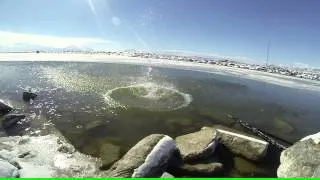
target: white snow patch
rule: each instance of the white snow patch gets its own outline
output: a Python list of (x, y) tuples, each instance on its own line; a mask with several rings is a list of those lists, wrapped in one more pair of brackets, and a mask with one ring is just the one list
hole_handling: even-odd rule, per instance
[(132, 173), (132, 177), (145, 177), (146, 173), (150, 172), (152, 168), (156, 167), (163, 161), (163, 157), (167, 155), (169, 159), (170, 153), (171, 155), (176, 148), (176, 146), (174, 140), (170, 137), (169, 136), (165, 136), (156, 144), (150, 153), (146, 158), (144, 163), (136, 169), (135, 169), (133, 175)]
[(239, 138), (247, 139), (247, 140), (263, 144), (267, 145), (268, 143), (265, 141), (264, 141), (254, 138), (247, 136), (241, 134), (235, 133), (232, 132), (219, 129), (217, 129), (217, 131), (223, 133), (228, 134), (234, 136), (241, 137)]
[(320, 132), (316, 133), (318, 134), (315, 134), (307, 136), (300, 140), (300, 141), (304, 141), (310, 139), (311, 139), (317, 144), (319, 144), (320, 142)]
[[(0, 152), (0, 156), (5, 159), (14, 160), (20, 164), (22, 168), (20, 171), (20, 177), (53, 177), (76, 176), (74, 177), (92, 176), (96, 175), (98, 161), (96, 158), (92, 158), (86, 155), (76, 152), (70, 154), (57, 151), (61, 144), (56, 143), (60, 137), (53, 134), (51, 135), (34, 137), (30, 137), (28, 142), (21, 143), (21, 140), (26, 137), (20, 137), (16, 136), (12, 137), (4, 137), (0, 138), (0, 142), (7, 145), (11, 147), (10, 149), (2, 149)], [(17, 157), (22, 154), (28, 154), (22, 158)], [(67, 142), (62, 142), (65, 144)]]

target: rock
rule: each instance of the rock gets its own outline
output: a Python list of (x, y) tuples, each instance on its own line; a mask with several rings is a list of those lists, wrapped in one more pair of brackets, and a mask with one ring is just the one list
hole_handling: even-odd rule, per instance
[(30, 92), (23, 92), (23, 100), (27, 102), (31, 100), (31, 99), (34, 100), (37, 96), (37, 94), (33, 93), (29, 91)]
[(273, 124), (273, 127), (282, 133), (286, 133), (287, 134), (291, 133), (294, 129), (292, 126), (281, 117), (276, 117), (273, 121), (272, 126)]
[(12, 109), (11, 107), (7, 105), (0, 101), (0, 116), (1, 116), (10, 112)]
[(2, 122), (2, 127), (5, 129), (7, 129), (11, 127), (17, 123), (21, 120), (25, 118), (25, 115), (21, 114), (7, 114), (9, 115), (5, 115), (4, 120)]
[[(61, 144), (60, 145), (57, 150), (62, 153), (73, 154), (71, 153), (75, 152), (75, 149), (71, 144), (63, 143)], [(57, 140), (57, 144), (59, 143)]]
[(268, 142), (265, 141), (251, 135), (221, 126), (215, 126), (219, 140), (219, 142), (225, 146), (229, 151), (236, 155), (239, 155), (251, 160), (261, 160), (266, 154), (268, 147)]
[(301, 140), (282, 152), (280, 158), (280, 165), (277, 171), (278, 178), (279, 177), (320, 177), (320, 131), (319, 133), (312, 135), (306, 137)]
[(15, 177), (19, 177), (19, 173), (18, 168), (14, 166), (8, 162), (0, 159), (0, 177), (3, 178)]
[[(0, 157), (14, 161), (15, 161), (20, 165), (21, 169), (19, 170), (20, 174), (20, 177), (88, 177), (98, 176), (98, 167), (100, 163), (97, 158), (93, 158), (75, 151), (71, 155), (63, 152), (59, 152), (58, 148), (62, 145), (57, 143), (57, 140), (62, 137), (54, 134), (45, 136), (29, 137), (21, 136), (1, 137), (0, 142), (1, 142), (11, 147), (9, 148), (0, 150)], [(62, 144), (66, 145), (67, 147), (72, 146), (63, 140)], [(28, 141), (24, 141), (24, 139), (29, 139)], [(25, 143), (18, 143), (22, 141)]]
[(179, 136), (175, 139), (177, 147), (179, 150), (183, 161), (193, 161), (199, 159), (205, 158), (211, 155), (214, 151), (218, 143), (216, 136), (217, 133), (215, 129), (211, 128), (206, 128), (196, 132), (181, 136)]
[(203, 164), (199, 164), (201, 163), (195, 164), (186, 164), (180, 167), (179, 171), (183, 174), (187, 175), (188, 176), (196, 176), (200, 177), (213, 176), (217, 174), (223, 170), (223, 166), (221, 163), (215, 162), (211, 162), (213, 163)]
[(164, 172), (161, 177), (162, 178), (176, 178), (174, 176), (167, 172)]
[(168, 136), (160, 134), (153, 134), (146, 137), (140, 141), (124, 155), (121, 159), (111, 166), (111, 168), (106, 172), (102, 174), (102, 176), (121, 177), (160, 177), (164, 173), (169, 161), (176, 149), (175, 143), (173, 139)]
[(120, 147), (115, 145), (111, 143), (104, 143), (100, 149), (100, 157), (102, 162), (102, 166), (99, 168), (102, 170), (109, 168), (112, 164), (120, 158)]

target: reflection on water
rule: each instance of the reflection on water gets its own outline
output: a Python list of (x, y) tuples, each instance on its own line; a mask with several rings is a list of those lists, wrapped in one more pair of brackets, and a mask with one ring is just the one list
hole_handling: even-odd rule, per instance
[[(1, 99), (27, 115), (26, 120), (18, 128), (6, 133), (10, 135), (20, 134), (43, 135), (57, 129), (81, 151), (90, 155), (98, 156), (105, 143), (110, 143), (121, 148), (121, 154), (125, 152), (140, 139), (151, 133), (163, 133), (174, 137), (183, 134), (199, 130), (202, 126), (209, 126), (217, 124), (238, 128), (225, 114), (231, 114), (240, 118), (259, 128), (283, 139), (293, 142), (308, 134), (315, 133), (320, 125), (319, 119), (320, 113), (317, 109), (320, 99), (319, 93), (314, 91), (291, 89), (238, 77), (219, 74), (214, 74), (183, 70), (132, 65), (89, 63), (17, 62), (0, 62), (0, 69)], [(22, 92), (30, 87), (38, 94), (38, 98), (33, 102), (26, 104), (21, 99)]]

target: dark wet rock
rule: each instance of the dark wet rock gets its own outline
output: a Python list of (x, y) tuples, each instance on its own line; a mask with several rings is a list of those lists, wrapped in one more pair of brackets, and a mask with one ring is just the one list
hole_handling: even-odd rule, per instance
[(277, 171), (278, 177), (320, 177), (320, 131), (319, 133), (303, 138), (302, 140), (296, 143), (292, 146), (285, 150), (281, 153), (280, 162), (281, 163)]
[(64, 143), (62, 143), (58, 148), (57, 150), (62, 153), (64, 153), (71, 154), (75, 152), (75, 148), (70, 144)]
[(178, 170), (181, 173), (187, 176), (193, 176), (202, 177), (213, 176), (217, 175), (223, 170), (223, 166), (221, 163), (217, 162), (213, 162), (211, 163), (207, 163), (203, 164), (199, 163), (195, 164), (185, 164), (181, 166)]
[(216, 126), (214, 127), (217, 131), (217, 135), (219, 139), (219, 142), (223, 144), (229, 151), (236, 155), (242, 156), (248, 159), (253, 160), (261, 160), (265, 157), (268, 147), (269, 143), (257, 137), (255, 137), (246, 133), (241, 132), (228, 128), (221, 126)]
[(175, 139), (177, 147), (179, 150), (183, 161), (193, 161), (199, 159), (205, 158), (211, 155), (214, 151), (218, 143), (216, 136), (217, 133), (215, 129), (211, 128), (204, 128), (197, 132), (192, 133), (185, 135), (179, 136)]
[(276, 117), (273, 121), (272, 125), (273, 125), (274, 128), (282, 133), (286, 133), (287, 134), (291, 133), (294, 129), (284, 118), (280, 117)]
[(29, 91), (30, 92), (23, 92), (23, 97), (22, 97), (24, 101), (29, 102), (27, 101), (34, 100), (37, 96), (37, 94), (33, 93)]
[(12, 108), (9, 106), (0, 101), (0, 116), (1, 116), (10, 112), (11, 110), (12, 112)]
[(146, 137), (140, 141), (133, 147), (118, 161), (112, 165), (110, 169), (102, 174), (102, 176), (107, 177), (160, 177), (164, 173), (169, 161), (176, 149), (175, 143), (173, 139), (168, 136), (160, 134), (153, 134)]
[(176, 178), (174, 176), (167, 172), (164, 172), (161, 177), (162, 178)]
[(35, 157), (35, 154), (30, 151), (25, 151), (27, 152), (24, 152), (18, 155), (18, 158), (30, 158)]
[(19, 177), (19, 172), (18, 168), (13, 165), (10, 163), (4, 160), (0, 159), (0, 177), (3, 178)]
[(13, 126), (26, 117), (24, 116), (26, 115), (20, 114), (7, 114), (9, 115), (5, 115), (4, 120), (2, 122), (2, 127), (5, 129), (7, 129)]
[(100, 149), (100, 156), (99, 154), (102, 164), (103, 165), (99, 168), (102, 170), (105, 170), (109, 168), (112, 164), (120, 158), (120, 147), (115, 145), (111, 143), (104, 143)]

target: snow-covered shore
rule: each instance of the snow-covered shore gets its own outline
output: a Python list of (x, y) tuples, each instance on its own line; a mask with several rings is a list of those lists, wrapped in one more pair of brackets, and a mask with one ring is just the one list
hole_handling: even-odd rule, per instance
[(132, 64), (147, 65), (162, 67), (175, 68), (207, 72), (209, 73), (226, 74), (257, 80), (286, 87), (312, 90), (316, 91), (320, 91), (320, 82), (293, 77), (270, 73), (245, 69), (207, 64), (191, 62), (180, 61), (161, 59), (151, 59), (135, 57), (130, 57), (122, 55), (118, 55), (96, 54), (86, 54), (76, 53), (70, 54), (64, 53), (42, 53), (38, 54), (34, 53), (0, 53), (0, 61), (53, 61), (62, 62), (66, 61), (71, 62), (87, 62), (110, 63)]

